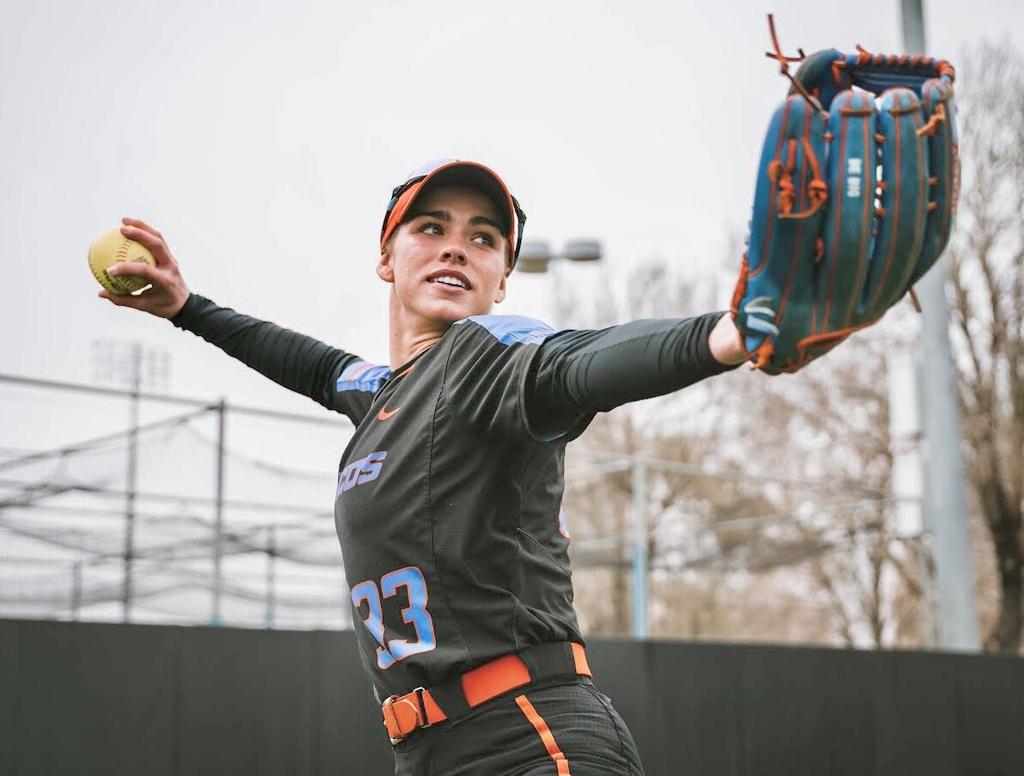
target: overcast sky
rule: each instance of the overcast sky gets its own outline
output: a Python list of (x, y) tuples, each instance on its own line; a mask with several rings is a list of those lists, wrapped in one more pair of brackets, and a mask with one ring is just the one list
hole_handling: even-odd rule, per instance
[[(317, 414), (318, 410), (168, 323), (101, 301), (85, 260), (89, 242), (129, 213), (163, 230), (193, 289), (231, 307), (293, 327), (373, 360), (386, 361), (386, 286), (373, 274), (380, 223), (391, 189), (425, 160), (451, 156), (481, 160), (500, 171), (529, 214), (526, 238), (595, 237), (605, 244), (606, 266), (620, 277), (639, 261), (669, 258), (697, 280), (722, 264), (731, 236), (743, 231), (750, 207), (755, 166), (767, 120), (788, 87), (764, 53), (768, 43), (765, 13), (774, 9), (785, 49), (863, 46), (884, 53), (900, 51), (899, 0), (864, 0), (856, 5), (779, 0), (771, 8), (753, 3), (438, 0), (311, 3), (0, 0), (0, 252), (5, 280), (0, 316), (0, 373), (90, 382), (92, 345), (98, 339), (136, 340), (168, 352), (172, 364), (168, 392)], [(331, 510), (336, 462), (350, 427), (287, 426), (230, 415), (226, 497)], [(0, 384), (0, 448), (44, 449), (127, 428), (125, 403)], [(109, 554), (88, 567), (87, 585), (119, 580), (120, 500), (72, 493), (44, 500), (65, 512), (5, 509), (5, 518)], [(209, 496), (213, 491), (213, 418), (168, 434), (144, 435), (139, 462), (140, 491)], [(928, 52), (956, 61), (965, 46), (986, 36), (1024, 46), (1024, 8), (1019, 0), (927, 1)], [(75, 554), (9, 532), (0, 536), (0, 564), (9, 593), (63, 594)], [(27, 483), (67, 480), (123, 488), (124, 450), (122, 441), (107, 450), (2, 471)], [(189, 516), (212, 521), (210, 509), (146, 500), (141, 545), (163, 542)], [(550, 318), (552, 279), (517, 274), (499, 311)], [(135, 616), (152, 619), (171, 611), (205, 614), (208, 595), (193, 591), (191, 599), (157, 598)], [(339, 568), (322, 568), (321, 588), (340, 601), (309, 622), (333, 624), (344, 612)], [(311, 522), (310, 548), (331, 558), (336, 551), (327, 519)], [(249, 515), (232, 506), (228, 523), (300, 520), (295, 513)], [(231, 558), (232, 573), (262, 574), (259, 557)], [(568, 283), (596, 281), (596, 268), (571, 267), (562, 275)], [(117, 605), (90, 606), (87, 617), (117, 618)], [(66, 559), (37, 567), (14, 561), (45, 554)], [(146, 403), (144, 420), (181, 409)], [(244, 602), (232, 601), (227, 614), (237, 622)]]
[[(768, 43), (764, 6), (755, 3), (398, 1), (348, 2), (2, 2), (0, 28), (0, 242), (6, 289), (0, 312), (0, 373), (89, 381), (91, 342), (98, 338), (135, 338), (167, 349), (173, 362), (169, 391), (316, 412), (307, 400), (294, 398), (165, 322), (99, 301), (84, 255), (92, 238), (131, 213), (163, 230), (193, 289), (225, 305), (299, 329), (373, 360), (386, 360), (386, 287), (373, 273), (380, 220), (390, 191), (409, 170), (432, 157), (478, 158), (500, 171), (529, 214), (527, 236), (560, 242), (575, 235), (600, 238), (616, 267), (658, 257), (676, 259), (696, 276), (720, 261), (729, 234), (746, 224), (754, 170), (766, 121), (787, 87), (763, 53)], [(900, 50), (898, 0), (864, 0), (855, 6), (795, 0), (773, 3), (784, 47)], [(955, 61), (965, 43), (1005, 34), (1024, 45), (1024, 5), (1012, 0), (938, 0), (926, 3), (928, 51)], [(30, 419), (56, 395), (25, 396), (2, 386), (4, 445), (43, 446), (68, 435), (66, 423)], [(518, 275), (499, 311), (548, 316), (548, 280)]]

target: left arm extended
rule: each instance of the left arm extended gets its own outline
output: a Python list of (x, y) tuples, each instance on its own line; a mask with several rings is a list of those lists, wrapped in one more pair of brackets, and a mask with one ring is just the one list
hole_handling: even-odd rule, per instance
[(743, 363), (748, 357), (743, 347), (741, 335), (731, 315), (726, 313), (719, 320), (709, 335), (709, 346), (711, 353), (715, 360), (725, 365), (733, 366)]
[(729, 370), (746, 359), (730, 314), (718, 312), (686, 319), (652, 319), (638, 320), (596, 331), (569, 332), (552, 337), (541, 346), (527, 389), (526, 412), (532, 429), (537, 436), (554, 439), (573, 428), (581, 418), (631, 402), (673, 392), (708, 377)]

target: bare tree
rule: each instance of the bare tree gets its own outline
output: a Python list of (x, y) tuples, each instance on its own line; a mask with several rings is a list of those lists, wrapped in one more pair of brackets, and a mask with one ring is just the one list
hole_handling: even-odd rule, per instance
[[(753, 476), (828, 479), (836, 485), (832, 494), (753, 482), (742, 485), (709, 478), (658, 474), (651, 486), (651, 556), (654, 569), (655, 627), (673, 635), (777, 635), (779, 618), (798, 620), (814, 609), (799, 637), (878, 646), (921, 644), (926, 587), (919, 578), (927, 556), (917, 544), (894, 535), (887, 494), (892, 465), (883, 356), (895, 338), (911, 329), (900, 307), (881, 324), (793, 377), (730, 375), (687, 390), (684, 396), (655, 400), (658, 416), (674, 422), (645, 423), (645, 407), (623, 408), (599, 419), (583, 443), (601, 449), (739, 468)], [(1024, 606), (1024, 61), (1011, 45), (988, 43), (965, 55), (959, 96), (963, 185), (958, 222), (950, 248), (949, 287), (973, 508), (985, 530), (991, 562), (980, 565), (978, 585), (983, 605), (998, 597), (998, 605), (984, 616), (991, 624), (986, 646), (1015, 653), (1021, 650)], [(612, 591), (580, 596), (602, 602), (599, 628), (622, 633), (628, 626), (628, 517), (631, 495), (629, 474), (619, 471), (573, 490), (583, 537), (592, 530), (604, 555), (591, 554)], [(576, 325), (604, 325), (630, 317), (684, 314), (707, 307), (709, 296), (660, 263), (639, 271), (624, 284), (601, 283), (587, 305), (569, 292), (558, 297)], [(768, 624), (758, 619), (765, 603), (755, 593), (773, 573), (770, 598), (779, 603)], [(825, 611), (831, 636), (815, 631)], [(735, 582), (758, 573), (757, 587)], [(850, 499), (857, 491), (875, 493), (874, 498)]]
[(1022, 640), (1024, 592), (1024, 346), (1024, 59), (1011, 45), (988, 42), (966, 53), (963, 84), (960, 94), (962, 187), (957, 226), (951, 243), (949, 285), (958, 356), (960, 394), (967, 447), (969, 475), (976, 504), (989, 530), (999, 584), (1000, 603), (997, 617), (985, 642), (990, 649), (1018, 653)]
[[(840, 351), (796, 377), (771, 379), (738, 371), (706, 382), (675, 395), (616, 410), (597, 419), (585, 437), (570, 450), (569, 470), (584, 471), (592, 451), (710, 465), (737, 477), (653, 470), (648, 473), (649, 556), (651, 560), (651, 628), (657, 635), (835, 643), (874, 646), (921, 643), (917, 548), (892, 535), (886, 498), (891, 466), (884, 375), (884, 346), (878, 342), (867, 354)], [(625, 633), (629, 630), (632, 478), (624, 469), (570, 481), (567, 501), (574, 530), (578, 607), (590, 633)], [(663, 262), (640, 268), (623, 283), (602, 283), (589, 308), (567, 292), (558, 296), (578, 325), (599, 325), (630, 317), (682, 314), (710, 307), (709, 283), (689, 284)], [(799, 477), (828, 484), (811, 490), (780, 482)], [(626, 289), (617, 299), (612, 289)]]
[[(833, 638), (845, 644), (871, 647), (921, 645), (923, 638), (923, 587), (919, 579), (923, 549), (916, 539), (898, 536), (894, 528), (894, 505), (891, 491), (892, 454), (885, 356), (905, 338), (907, 311), (896, 309), (885, 324), (858, 335), (824, 359), (807, 366), (799, 375), (770, 378), (752, 374), (741, 392), (719, 399), (719, 404), (734, 402), (735, 411), (758, 419), (747, 430), (745, 450), (771, 451), (753, 461), (735, 461), (752, 475), (779, 476), (780, 486), (765, 489), (764, 501), (790, 518), (775, 524), (773, 553), (791, 569), (803, 569), (811, 577), (807, 595), (828, 603)], [(830, 483), (828, 489), (808, 488), (793, 480)]]

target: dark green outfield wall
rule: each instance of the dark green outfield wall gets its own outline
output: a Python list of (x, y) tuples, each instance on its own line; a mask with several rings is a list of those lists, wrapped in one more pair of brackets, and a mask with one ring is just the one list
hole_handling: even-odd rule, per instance
[[(352, 632), (295, 632), (0, 620), (0, 775), (69, 775), (198, 776), (313, 774), (372, 776), (391, 773), (390, 750), (358, 661)], [(637, 738), (649, 776), (969, 776), (1024, 775), (1024, 659), (707, 644), (594, 640), (588, 650), (598, 686), (610, 695)]]

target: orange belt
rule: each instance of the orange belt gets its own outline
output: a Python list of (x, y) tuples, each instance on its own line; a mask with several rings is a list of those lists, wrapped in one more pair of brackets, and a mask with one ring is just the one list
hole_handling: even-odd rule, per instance
[[(421, 687), (401, 696), (391, 696), (382, 703), (383, 721), (393, 745), (417, 730), (457, 717), (469, 710), (512, 690), (540, 680), (562, 675), (575, 675), (592, 676), (583, 646), (576, 643), (538, 644), (519, 653), (506, 655), (471, 670), (461, 676), (455, 688), (449, 686), (428, 690)], [(437, 698), (447, 698), (451, 707), (447, 713), (438, 702)]]

